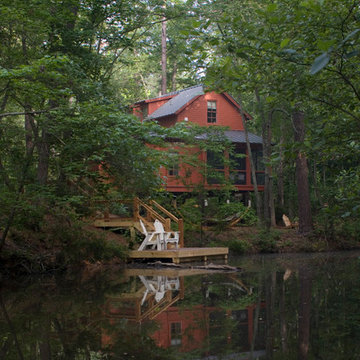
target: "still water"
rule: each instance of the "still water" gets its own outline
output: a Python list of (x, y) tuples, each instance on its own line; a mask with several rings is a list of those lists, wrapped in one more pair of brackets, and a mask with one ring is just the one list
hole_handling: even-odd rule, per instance
[(0, 296), (0, 359), (79, 360), (112, 359), (247, 359), (360, 359), (360, 252), (330, 254), (239, 257), (231, 257), (230, 264), (241, 267), (241, 271), (229, 273), (210, 273), (202, 270), (174, 269), (108, 269), (104, 271), (87, 270), (67, 278), (57, 276), (41, 278), (28, 278), (2, 285)]

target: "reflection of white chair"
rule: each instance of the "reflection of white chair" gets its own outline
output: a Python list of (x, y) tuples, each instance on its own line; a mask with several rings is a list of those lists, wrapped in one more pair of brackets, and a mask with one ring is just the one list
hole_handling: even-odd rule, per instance
[[(140, 251), (144, 250), (147, 247), (151, 247), (151, 249), (155, 249), (160, 250), (162, 249), (162, 244), (164, 237), (164, 230), (161, 223), (157, 220), (154, 221), (155, 231), (151, 232), (147, 231), (145, 226), (141, 219), (139, 220), (143, 232), (145, 236), (145, 238), (138, 249)], [(160, 223), (161, 227), (158, 227)]]
[(165, 286), (166, 289), (171, 290), (179, 290), (180, 286), (180, 282), (178, 277), (174, 278), (170, 278), (166, 277)]
[(147, 277), (140, 275), (138, 276), (146, 289), (142, 298), (141, 305), (144, 304), (149, 294), (154, 294), (154, 299), (155, 297), (156, 302), (160, 302), (164, 298), (166, 291), (175, 291), (180, 289), (180, 281), (178, 277), (173, 278), (169, 278), (165, 276), (156, 276), (152, 278)]

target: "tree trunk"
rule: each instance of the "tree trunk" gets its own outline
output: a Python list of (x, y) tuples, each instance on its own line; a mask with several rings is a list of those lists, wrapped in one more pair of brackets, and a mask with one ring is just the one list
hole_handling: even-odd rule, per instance
[[(305, 235), (311, 233), (313, 228), (312, 221), (310, 197), (308, 176), (309, 172), (308, 167), (306, 154), (300, 149), (297, 151), (296, 162), (296, 177), (298, 201), (299, 227), (299, 233)], [(303, 144), (305, 136), (305, 132), (304, 113), (296, 108), (292, 117), (294, 128), (294, 139), (299, 145)]]
[(246, 122), (246, 118), (244, 113), (242, 109), (242, 105), (240, 102), (240, 111), (244, 127), (244, 131), (247, 148), (248, 156), (251, 170), (251, 174), (253, 182), (255, 196), (256, 202), (257, 215), (259, 219), (260, 222), (262, 222), (262, 218), (261, 202), (261, 198), (258, 189), (255, 167), (253, 161), (250, 142), (249, 140)]
[[(167, 28), (166, 19), (164, 16), (162, 23), (161, 44), (161, 58), (162, 74), (161, 89), (161, 93), (162, 95), (167, 93), (167, 63), (166, 42), (167, 36), (166, 32)], [(165, 9), (165, 4), (164, 7)]]
[(281, 205), (281, 206), (284, 210), (285, 205), (284, 188), (284, 163), (283, 146), (284, 142), (283, 131), (283, 126), (281, 126), (280, 148), (280, 161), (278, 169), (278, 189), (279, 201)]
[(237, 100), (240, 106), (240, 111), (241, 117), (243, 124), (246, 143), (249, 161), (250, 165), (251, 175), (253, 182), (255, 196), (256, 204), (257, 215), (259, 219), (260, 223), (262, 223), (263, 215), (262, 217), (261, 200), (260, 194), (258, 190), (255, 167), (253, 161), (250, 142), (249, 140), (246, 121), (246, 117), (244, 112), (243, 110), (243, 106), (240, 98), (239, 96)]
[(50, 155), (49, 134), (46, 129), (43, 129), (42, 132), (41, 139), (39, 139), (39, 143), (37, 147), (38, 151), (38, 155), (39, 159), (38, 158), (37, 175), (37, 181), (39, 185), (46, 185), (48, 178), (49, 163)]
[(273, 190), (273, 185), (272, 168), (270, 164), (271, 154), (271, 139), (272, 137), (271, 132), (272, 116), (272, 112), (269, 112), (267, 119), (264, 114), (263, 125), (263, 147), (265, 166), (264, 206), (264, 218), (265, 224), (267, 228), (274, 227), (276, 226), (275, 213), (274, 197)]
[[(12, 184), (11, 179), (10, 179), (5, 167), (3, 164), (1, 157), (0, 158), (0, 177), (2, 177), (4, 182), (8, 188), (8, 189), (13, 191), (15, 190), (13, 185)], [(8, 87), (3, 98), (1, 102), (0, 109), (0, 111), (2, 114), (5, 110), (9, 97), (9, 94)], [(2, 135), (2, 130), (0, 130), (0, 138)], [(8, 83), (7, 88), (9, 85)]]
[(34, 146), (34, 140), (38, 142), (37, 130), (35, 127), (34, 116), (35, 115), (31, 114), (32, 108), (29, 104), (25, 104), (24, 108), (25, 112), (24, 120), (25, 134), (25, 139), (26, 153), (28, 154)]
[(177, 68), (177, 64), (176, 59), (174, 62), (172, 74), (172, 90), (173, 92), (176, 91), (176, 84)]
[(271, 139), (272, 135), (271, 131), (272, 117), (272, 112), (269, 113), (267, 117), (266, 117), (260, 94), (259, 94), (258, 90), (255, 90), (255, 94), (259, 109), (260, 116), (262, 121), (263, 143), (263, 156), (265, 164), (265, 174), (263, 206), (264, 218), (264, 224), (268, 230), (271, 226), (276, 226), (275, 214), (275, 210), (273, 190), (272, 167), (269, 165), (271, 156)]

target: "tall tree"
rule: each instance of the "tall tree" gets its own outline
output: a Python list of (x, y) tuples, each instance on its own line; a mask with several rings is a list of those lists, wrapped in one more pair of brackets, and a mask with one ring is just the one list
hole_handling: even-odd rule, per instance
[[(161, 65), (162, 69), (161, 84), (161, 94), (166, 94), (167, 92), (167, 44), (166, 46), (167, 40), (167, 31), (166, 33), (167, 27), (167, 23), (165, 15), (162, 20), (161, 33)], [(164, 5), (164, 10), (166, 6), (167, 5)]]

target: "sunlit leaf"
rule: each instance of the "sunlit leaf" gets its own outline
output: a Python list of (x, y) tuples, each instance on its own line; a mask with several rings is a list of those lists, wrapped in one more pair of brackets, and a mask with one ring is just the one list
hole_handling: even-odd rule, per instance
[(275, 3), (268, 5), (266, 11), (269, 12), (274, 12), (277, 8), (277, 4)]
[(344, 57), (347, 59), (351, 58), (355, 56), (358, 56), (360, 54), (360, 50), (359, 49), (348, 53), (346, 53)]
[(346, 42), (360, 31), (360, 28), (359, 28), (355, 30), (349, 34), (344, 38), (343, 43), (345, 43)]
[(311, 69), (310, 70), (310, 74), (313, 75), (317, 73), (321, 70), (329, 63), (330, 57), (328, 53), (326, 52), (316, 58), (312, 65)]
[(286, 38), (282, 40), (280, 44), (280, 47), (283, 48), (287, 46), (290, 41), (290, 38)]

